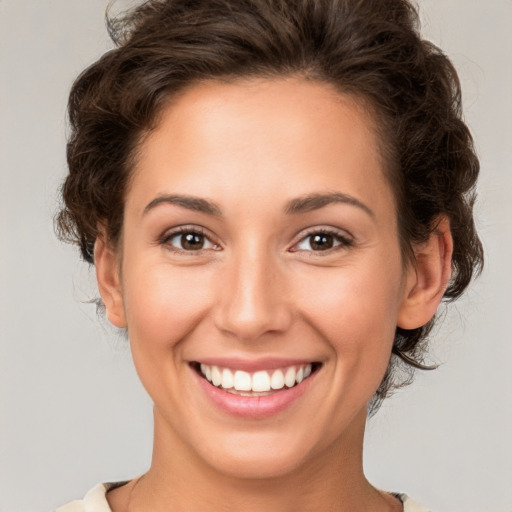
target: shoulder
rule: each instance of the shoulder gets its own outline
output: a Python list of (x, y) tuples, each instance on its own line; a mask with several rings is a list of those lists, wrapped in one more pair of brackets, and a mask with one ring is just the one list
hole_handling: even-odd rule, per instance
[(56, 509), (55, 512), (112, 512), (110, 507), (106, 498), (106, 493), (110, 490), (125, 484), (127, 482), (118, 482), (116, 483), (110, 483), (98, 484), (88, 492), (82, 500), (76, 500)]
[(401, 493), (395, 495), (402, 501), (403, 505), (403, 512), (431, 512), (430, 510), (420, 505), (405, 494)]

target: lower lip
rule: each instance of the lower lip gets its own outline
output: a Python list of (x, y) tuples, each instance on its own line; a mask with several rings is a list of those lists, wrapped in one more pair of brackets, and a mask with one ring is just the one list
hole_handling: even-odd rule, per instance
[(289, 408), (300, 398), (310, 385), (310, 381), (315, 377), (317, 372), (315, 372), (299, 384), (293, 387), (280, 390), (268, 395), (258, 396), (241, 396), (216, 387), (193, 370), (199, 384), (206, 394), (216, 407), (226, 413), (234, 416), (257, 419), (261, 419), (273, 416)]

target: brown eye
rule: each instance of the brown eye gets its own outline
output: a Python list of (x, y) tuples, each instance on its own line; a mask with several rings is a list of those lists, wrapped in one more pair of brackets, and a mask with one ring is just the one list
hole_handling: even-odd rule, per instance
[(199, 251), (203, 249), (211, 249), (215, 248), (214, 244), (209, 240), (207, 236), (199, 232), (191, 231), (181, 232), (170, 235), (164, 242), (176, 249), (184, 251)]
[(204, 244), (204, 236), (196, 233), (181, 234), (181, 245), (183, 249), (188, 250), (199, 250), (203, 248)]
[(332, 235), (324, 234), (316, 234), (310, 236), (310, 243), (311, 249), (320, 251), (329, 249), (333, 247), (334, 243), (334, 238)]
[(333, 249), (347, 247), (351, 246), (351, 241), (343, 236), (336, 232), (324, 232), (320, 231), (311, 233), (300, 240), (298, 244), (294, 247), (293, 251), (325, 252)]

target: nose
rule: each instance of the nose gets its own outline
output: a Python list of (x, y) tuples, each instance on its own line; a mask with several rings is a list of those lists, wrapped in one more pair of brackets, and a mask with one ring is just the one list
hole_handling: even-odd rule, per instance
[(214, 320), (216, 327), (225, 333), (235, 337), (241, 341), (252, 341), (260, 339), (263, 335), (271, 333), (284, 333), (288, 328), (292, 319), (292, 312), (287, 296), (285, 281), (285, 277), (276, 262), (266, 255), (259, 253), (251, 256), (247, 254), (234, 258), (232, 262), (226, 264), (219, 287), (218, 301), (215, 307)]

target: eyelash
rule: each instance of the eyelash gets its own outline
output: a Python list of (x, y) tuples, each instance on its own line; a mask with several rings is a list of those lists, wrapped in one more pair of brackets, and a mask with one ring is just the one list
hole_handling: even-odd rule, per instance
[[(293, 249), (292, 247), (292, 252), (297, 252), (301, 251), (313, 253), (317, 256), (321, 256), (331, 254), (335, 251), (348, 248), (353, 245), (353, 240), (348, 236), (332, 229), (318, 228), (310, 231), (304, 234), (297, 243), (294, 244), (295, 247), (307, 240), (316, 235), (321, 235), (331, 237), (333, 238), (333, 244), (338, 243), (338, 244), (325, 250), (321, 250), (313, 251), (315, 250)], [(311, 240), (310, 245), (311, 247)]]
[[(160, 240), (160, 244), (164, 245), (174, 252), (187, 254), (194, 253), (201, 253), (206, 250), (220, 250), (220, 246), (212, 241), (203, 229), (196, 227), (190, 227), (184, 226), (165, 234)], [(297, 241), (289, 252), (310, 252), (320, 256), (330, 254), (335, 251), (348, 248), (353, 245), (353, 240), (346, 235), (342, 235), (337, 231), (323, 228), (325, 229), (315, 229), (303, 235), (298, 242)], [(198, 235), (202, 237), (210, 243), (213, 247), (209, 248), (203, 248), (195, 250), (189, 250), (173, 246), (170, 242), (173, 239), (187, 234)], [(334, 238), (333, 244), (337, 242), (338, 244), (324, 250), (318, 250), (296, 249), (295, 247), (307, 240), (316, 235), (322, 235)]]
[[(161, 244), (167, 246), (168, 249), (173, 251), (177, 253), (187, 254), (194, 253), (201, 253), (205, 250), (218, 250), (219, 245), (214, 243), (204, 230), (198, 227), (190, 227), (184, 226), (165, 234), (160, 241)], [(205, 248), (194, 250), (189, 250), (181, 248), (174, 246), (169, 242), (174, 238), (189, 234), (202, 236), (206, 242), (207, 241), (215, 247), (203, 249)]]

